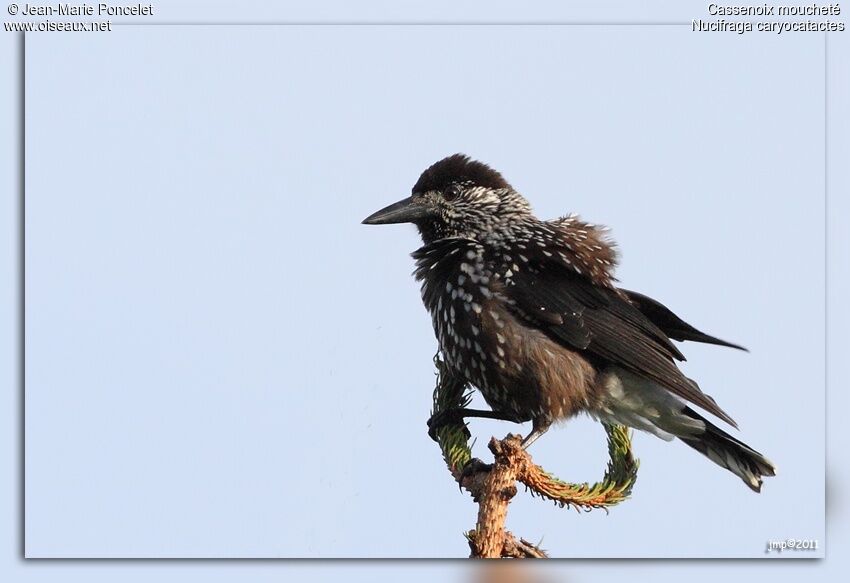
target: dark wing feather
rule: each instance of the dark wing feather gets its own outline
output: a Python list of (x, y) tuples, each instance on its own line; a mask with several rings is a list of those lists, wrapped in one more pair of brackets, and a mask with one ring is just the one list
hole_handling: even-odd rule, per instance
[(679, 341), (691, 341), (724, 346), (746, 351), (747, 349), (739, 345), (722, 340), (704, 333), (685, 322), (665, 306), (659, 302), (642, 294), (628, 290), (621, 289), (635, 306), (641, 312), (670, 338)]
[(513, 274), (504, 292), (512, 309), (531, 325), (546, 332), (549, 336), (572, 349), (582, 350), (609, 363), (616, 364), (658, 383), (677, 395), (715, 415), (734, 426), (734, 420), (718, 406), (712, 398), (701, 391), (696, 383), (684, 376), (674, 363), (674, 359), (685, 359), (670, 341), (666, 333), (614, 289), (593, 284), (590, 280), (558, 263), (541, 261), (518, 273)]

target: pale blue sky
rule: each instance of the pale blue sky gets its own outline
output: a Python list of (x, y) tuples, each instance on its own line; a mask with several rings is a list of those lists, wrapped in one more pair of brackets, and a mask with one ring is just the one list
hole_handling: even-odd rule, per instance
[[(410, 252), (419, 245), (412, 227), (365, 228), (360, 218), (407, 193), (423, 167), (445, 154), (461, 150), (496, 165), (546, 217), (577, 210), (590, 220), (610, 225), (622, 251), (622, 285), (654, 295), (700, 327), (749, 346), (751, 354), (689, 345), (687, 372), (739, 420), (745, 439), (774, 459), (780, 474), (759, 497), (685, 447), (640, 435), (635, 446), (644, 463), (633, 501), (612, 512), (578, 518), (522, 496), (513, 509), (510, 526), (565, 556), (759, 556), (766, 540), (787, 532), (823, 540), (823, 235), (800, 235), (802, 225), (821, 225), (823, 213), (823, 129), (822, 38), (740, 40), (732, 52), (727, 41), (674, 28), (430, 27), (123, 28), (110, 35), (32, 36), (27, 46), (27, 550), (31, 556), (455, 556), (465, 550), (450, 536), (471, 524), (475, 507), (457, 493), (422, 425), (429, 409), (435, 339), (412, 278)], [(533, 451), (538, 461), (572, 479), (595, 479), (605, 465), (602, 428), (583, 418), (547, 436)], [(676, 540), (640, 536), (650, 515), (658, 531), (686, 529)], [(481, 443), (509, 425), (474, 424)], [(397, 529), (414, 524), (424, 530), (416, 540), (396, 536)], [(692, 501), (716, 496), (695, 519)], [(793, 414), (803, 431), (789, 434), (784, 416)], [(720, 541), (715, 534), (735, 519), (742, 523)], [(788, 507), (808, 487), (811, 503)], [(586, 533), (582, 544), (572, 540), (577, 526)]]
[[(27, 336), (28, 551), (37, 556), (464, 556), (462, 532), (474, 523), (474, 506), (454, 488), (424, 430), (432, 385), (433, 334), (411, 277), (409, 253), (418, 243), (412, 228), (366, 229), (357, 223), (371, 211), (404, 195), (425, 165), (460, 149), (503, 170), (543, 217), (573, 211), (610, 226), (623, 251), (622, 284), (656, 296), (705, 330), (749, 346), (751, 354), (687, 345), (688, 370), (741, 424), (743, 438), (777, 462), (781, 474), (758, 496), (686, 448), (639, 435), (635, 445), (643, 463), (634, 498), (608, 515), (576, 515), (524, 497), (516, 500), (509, 527), (562, 556), (761, 556), (766, 538), (823, 538), (823, 70), (823, 37), (724, 39), (670, 27), (132, 28), (103, 37), (32, 36), (28, 39)], [(533, 450), (537, 459), (566, 478), (595, 480), (604, 465), (604, 436), (597, 425), (583, 419), (549, 434)], [(397, 488), (374, 485), (381, 474), (418, 485), (415, 505)], [(479, 442), (511, 429), (502, 423), (476, 423)], [(413, 523), (420, 532), (413, 541), (396, 533)], [(806, 224), (820, 236), (798, 237)]]

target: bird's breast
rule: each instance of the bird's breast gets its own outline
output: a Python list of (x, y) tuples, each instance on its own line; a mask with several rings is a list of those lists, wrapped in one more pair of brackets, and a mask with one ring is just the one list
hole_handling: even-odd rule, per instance
[(456, 374), (485, 392), (496, 385), (492, 373), (498, 368), (507, 366), (504, 348), (499, 346), (499, 338), (484, 327), (485, 320), (499, 302), (497, 277), (494, 273), (493, 265), (485, 260), (484, 247), (472, 240), (447, 240), (421, 249), (413, 255), (417, 260), (416, 277), (422, 281), (422, 299), (431, 316), (434, 328), (444, 359)]
[(427, 252), (419, 254), (416, 275), (422, 282), (422, 298), (431, 315), (434, 328), (444, 360), (456, 375), (478, 388), (492, 409), (512, 414), (519, 420), (543, 417), (554, 419), (568, 417), (586, 406), (589, 388), (595, 373), (592, 368), (580, 355), (557, 344), (536, 328), (529, 326), (513, 313), (506, 293), (504, 273), (499, 273), (498, 266), (488, 263), (480, 246), (471, 242), (463, 246), (455, 245), (442, 249), (442, 253)]

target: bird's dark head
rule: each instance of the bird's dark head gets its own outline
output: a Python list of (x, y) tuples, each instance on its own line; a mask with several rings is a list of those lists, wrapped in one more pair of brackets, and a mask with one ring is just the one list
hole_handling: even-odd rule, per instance
[(437, 162), (424, 171), (412, 189), (412, 196), (387, 207), (364, 219), (363, 224), (385, 224), (411, 222), (416, 225), (426, 243), (446, 237), (462, 237), (479, 240), (489, 233), (506, 228), (516, 221), (531, 216), (530, 205), (497, 171), (482, 163), (461, 154), (455, 154)]

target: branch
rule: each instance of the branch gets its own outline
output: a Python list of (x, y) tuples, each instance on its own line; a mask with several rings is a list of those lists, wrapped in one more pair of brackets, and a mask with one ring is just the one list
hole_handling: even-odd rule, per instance
[[(563, 481), (533, 463), (531, 456), (522, 448), (520, 436), (509, 435), (503, 440), (491, 439), (488, 446), (494, 457), (494, 464), (490, 466), (472, 457), (469, 441), (471, 435), (465, 423), (461, 421), (438, 428), (436, 436), (449, 471), (460, 486), (470, 492), (479, 506), (476, 529), (466, 534), (473, 557), (486, 558), (511, 557), (547, 557), (546, 553), (524, 539), (518, 539), (504, 529), (509, 503), (517, 492), (516, 481), (524, 484), (531, 493), (551, 500), (561, 507), (570, 506), (588, 511), (597, 508), (607, 508), (623, 501), (629, 496), (637, 477), (638, 461), (632, 456), (630, 434), (626, 427), (604, 424), (608, 438), (609, 462), (604, 478), (595, 484), (574, 484)], [(466, 407), (470, 401), (470, 395), (465, 382), (453, 376), (437, 354), (434, 360), (438, 370), (438, 379), (434, 394), (434, 415), (453, 409)]]

